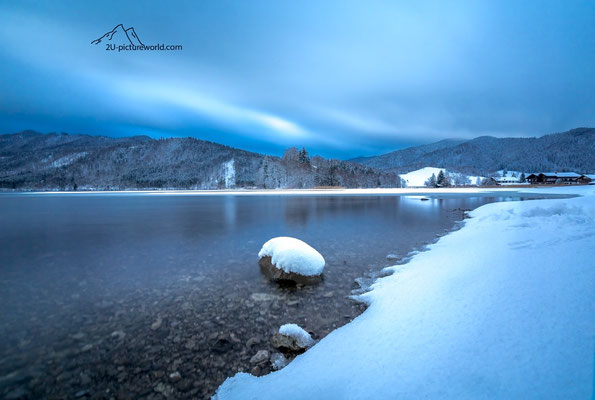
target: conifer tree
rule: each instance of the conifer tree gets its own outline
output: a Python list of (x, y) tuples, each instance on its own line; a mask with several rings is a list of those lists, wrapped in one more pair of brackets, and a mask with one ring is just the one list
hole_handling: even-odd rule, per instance
[(428, 187), (435, 187), (437, 186), (437, 182), (436, 175), (433, 173), (431, 177), (427, 180), (426, 179), (425, 186)]

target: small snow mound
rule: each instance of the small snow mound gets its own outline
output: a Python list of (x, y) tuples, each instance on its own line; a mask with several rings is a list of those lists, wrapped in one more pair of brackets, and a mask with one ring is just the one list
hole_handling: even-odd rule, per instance
[(320, 253), (306, 243), (298, 239), (287, 237), (278, 237), (270, 240), (264, 244), (258, 255), (261, 258), (270, 255), (272, 264), (277, 268), (282, 270), (287, 273), (295, 273), (306, 276), (313, 276), (320, 275), (323, 271), (326, 262)]
[(273, 353), (270, 359), (273, 370), (279, 370), (283, 368), (288, 365), (289, 361), (283, 354), (279, 353)]
[(314, 341), (310, 334), (302, 328), (296, 324), (284, 324), (279, 329), (279, 334), (287, 336), (293, 338), (300, 347), (306, 348), (311, 347), (314, 343)]

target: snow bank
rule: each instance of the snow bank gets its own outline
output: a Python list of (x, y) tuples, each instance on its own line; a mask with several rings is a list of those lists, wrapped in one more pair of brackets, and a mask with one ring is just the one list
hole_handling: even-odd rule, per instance
[(314, 343), (314, 341), (309, 333), (302, 328), (296, 324), (286, 324), (281, 326), (279, 330), (279, 334), (287, 336), (293, 338), (300, 347), (305, 348), (311, 347)]
[(559, 192), (585, 194), (580, 198), (487, 204), (470, 213), (472, 217), (463, 228), (442, 238), (425, 252), (415, 255), (409, 264), (393, 267), (395, 274), (376, 281), (371, 292), (361, 295), (371, 305), (360, 317), (330, 334), (282, 370), (259, 378), (241, 373), (225, 381), (218, 391), (218, 399), (297, 399), (310, 398), (343, 399), (385, 398), (478, 399), (589, 399), (593, 394), (595, 306), (595, 192), (592, 186), (585, 188), (565, 188)]
[(270, 256), (272, 264), (287, 273), (295, 273), (306, 276), (313, 276), (320, 275), (323, 271), (325, 265), (325, 261), (321, 254), (313, 248), (301, 240), (289, 237), (278, 237), (270, 240), (264, 244), (258, 255), (259, 258)]

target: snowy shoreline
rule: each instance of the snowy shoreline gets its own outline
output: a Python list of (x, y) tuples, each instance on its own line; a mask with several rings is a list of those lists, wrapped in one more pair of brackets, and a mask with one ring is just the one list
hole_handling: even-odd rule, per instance
[(405, 264), (392, 267), (394, 274), (380, 279), (361, 298), (370, 306), (363, 314), (350, 323), (334, 331), (284, 369), (259, 378), (241, 372), (225, 381), (217, 391), (217, 399), (386, 398), (589, 398), (593, 395), (593, 367), (595, 288), (595, 188), (590, 186), (509, 189), (403, 189), (381, 190), (384, 194), (426, 194), (515, 192), (582, 197), (488, 204), (471, 212), (463, 227), (441, 238)]

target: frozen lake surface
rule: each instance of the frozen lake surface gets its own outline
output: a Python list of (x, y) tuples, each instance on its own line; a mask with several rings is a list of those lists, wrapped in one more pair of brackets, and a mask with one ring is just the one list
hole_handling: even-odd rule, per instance
[[(496, 194), (441, 195), (422, 202), (419, 196), (375, 195), (300, 196), (296, 195), (239, 196), (114, 194), (0, 194), (0, 397), (29, 397), (158, 398), (169, 396), (180, 398), (204, 398), (210, 396), (224, 379), (241, 370), (261, 375), (270, 372), (270, 364), (251, 365), (249, 360), (258, 350), (274, 351), (269, 338), (283, 324), (296, 323), (311, 332), (316, 340), (361, 314), (363, 306), (348, 299), (356, 280), (389, 265), (387, 253), (403, 257), (452, 229), (466, 211), (490, 202), (544, 197), (501, 192)], [(257, 254), (264, 242), (275, 236), (291, 236), (306, 241), (323, 255), (327, 263), (322, 284), (303, 288), (281, 286), (267, 281), (260, 273)]]

